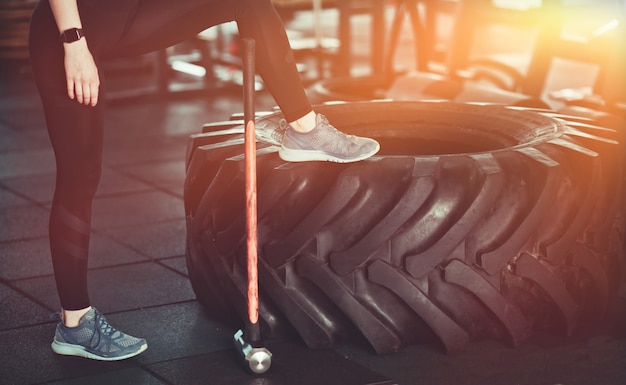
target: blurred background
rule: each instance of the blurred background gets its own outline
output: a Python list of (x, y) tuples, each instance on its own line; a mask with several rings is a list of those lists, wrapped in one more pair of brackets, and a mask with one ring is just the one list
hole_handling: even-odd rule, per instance
[[(553, 109), (571, 105), (618, 114), (624, 113), (626, 39), (625, 28), (626, 0), (312, 0), (273, 0), (275, 6), (283, 18), (306, 85), (313, 89), (322, 87), (322, 94), (311, 91), (315, 102), (346, 98), (363, 99), (386, 97), (397, 99), (431, 99), (433, 95), (424, 94), (423, 88), (436, 80), (441, 82), (437, 98), (455, 99), (449, 89), (452, 84), (481, 84), (481, 92), (463, 96), (461, 101), (479, 101), (489, 99), (483, 85), (501, 95), (502, 102), (531, 98), (540, 100)], [(108, 62), (106, 70), (114, 81), (112, 99), (122, 99), (156, 94), (167, 95), (184, 93), (190, 95), (240, 83), (237, 28), (234, 22), (211, 28), (176, 46), (145, 56)], [(27, 27), (34, 0), (2, 0), (0, 4), (0, 57), (4, 75), (28, 70)], [(400, 90), (394, 88), (394, 79), (412, 73), (412, 83)], [(338, 77), (342, 79), (341, 90), (335, 89)]]

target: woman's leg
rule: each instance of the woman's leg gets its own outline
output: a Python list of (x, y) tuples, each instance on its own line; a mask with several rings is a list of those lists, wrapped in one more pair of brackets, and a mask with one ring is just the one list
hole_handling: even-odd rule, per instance
[(273, 6), (270, 0), (180, 0), (173, 8), (169, 0), (153, 0), (148, 2), (140, 2), (128, 29), (124, 36), (121, 50), (125, 52), (144, 52), (173, 44), (191, 37), (195, 34), (211, 26), (233, 20), (237, 22), (241, 37), (254, 39), (256, 43), (256, 66), (265, 83), (290, 125), (284, 134), (279, 154), (284, 160), (295, 161), (310, 161), (314, 160), (344, 162), (351, 162), (366, 159), (378, 151), (379, 145), (375, 140), (346, 135), (332, 127), (323, 116), (315, 114), (309, 102), (302, 84), (282, 21)]
[(294, 121), (311, 112), (312, 109), (304, 90), (282, 21), (273, 6), (270, 0), (178, 0), (174, 6), (171, 0), (152, 0), (139, 3), (136, 11), (119, 43), (113, 47), (107, 47), (107, 54), (116, 55), (124, 55), (148, 52), (163, 48), (194, 37), (199, 32), (212, 26), (236, 20), (241, 37), (254, 39), (256, 44), (256, 65), (260, 75), (288, 121)]
[[(63, 313), (63, 322), (58, 322), (51, 348), (58, 354), (80, 356), (100, 360), (120, 360), (135, 356), (148, 348), (145, 339), (132, 337), (112, 327), (103, 315), (90, 305), (87, 287), (87, 275), (92, 201), (100, 178), (101, 168), (104, 118), (104, 101), (93, 107), (78, 103), (68, 97), (64, 63), (64, 49), (58, 37), (58, 30), (47, 1), (41, 0), (32, 15), (30, 35), (30, 52), (32, 67), (43, 105), (49, 134), (55, 154), (57, 170), (56, 184), (49, 224), (50, 244), (55, 278)], [(92, 53), (98, 65), (98, 49), (93, 49)]]
[(90, 306), (87, 288), (87, 258), (89, 246), (91, 214), (91, 205), (100, 177), (102, 146), (104, 103), (100, 103), (95, 107), (82, 105), (68, 97), (63, 60), (63, 49), (58, 38), (58, 31), (46, 2), (41, 2), (33, 14), (31, 37), (31, 62), (43, 105), (49, 134), (55, 154), (57, 171), (56, 184), (49, 224), (51, 253), (56, 282), (62, 307), (66, 310), (81, 310)]

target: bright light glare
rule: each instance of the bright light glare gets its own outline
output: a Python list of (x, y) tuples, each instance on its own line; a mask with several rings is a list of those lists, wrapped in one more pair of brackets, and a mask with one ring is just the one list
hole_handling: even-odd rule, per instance
[(537, 8), (541, 6), (543, 0), (493, 0), (493, 4), (497, 7), (509, 9), (528, 10), (528, 9)]
[(619, 21), (616, 19), (612, 19), (612, 20), (605, 24), (597, 28), (593, 33), (594, 36), (600, 36), (612, 30), (616, 29), (619, 25)]
[(177, 71), (198, 77), (204, 77), (206, 74), (206, 70), (204, 67), (186, 62), (179, 60), (174, 60), (171, 64), (172, 68)]

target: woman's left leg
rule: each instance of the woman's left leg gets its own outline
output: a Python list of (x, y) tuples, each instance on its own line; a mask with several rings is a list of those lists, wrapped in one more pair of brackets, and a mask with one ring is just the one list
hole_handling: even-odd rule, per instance
[(153, 0), (140, 2), (134, 15), (129, 21), (129, 26), (119, 42), (114, 46), (104, 48), (103, 56), (117, 56), (144, 53), (164, 48), (194, 37), (198, 33), (210, 27), (236, 20), (241, 37), (254, 39), (256, 47), (256, 66), (260, 75), (288, 121), (294, 121), (311, 112), (312, 108), (306, 95), (282, 21), (270, 0), (177, 0), (175, 4), (168, 0)]
[(154, 0), (149, 2), (140, 2), (138, 8), (124, 39), (122, 51), (133, 52), (144, 52), (168, 46), (191, 37), (195, 34), (211, 26), (232, 20), (236, 20), (241, 37), (254, 39), (256, 43), (256, 66), (265, 83), (290, 125), (284, 134), (279, 154), (286, 161), (319, 161), (352, 162), (365, 159), (378, 152), (379, 144), (374, 140), (344, 134), (333, 127), (323, 116), (315, 114), (306, 95), (282, 21), (273, 6), (270, 0), (184, 0), (177, 2), (174, 8), (169, 0)]

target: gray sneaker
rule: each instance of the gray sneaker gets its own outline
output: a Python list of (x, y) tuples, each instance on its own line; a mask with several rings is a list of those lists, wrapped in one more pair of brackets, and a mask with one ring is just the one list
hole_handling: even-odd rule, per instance
[(94, 308), (93, 308), (81, 318), (78, 326), (70, 328), (65, 326), (61, 321), (57, 326), (54, 339), (51, 345), (53, 350), (56, 354), (79, 356), (96, 360), (113, 361), (129, 358), (139, 354), (147, 349), (147, 342), (143, 339), (132, 337), (116, 329), (110, 325), (104, 315)]
[(283, 140), (286, 131), (289, 125), (284, 118), (280, 118), (279, 120), (266, 118), (255, 123), (255, 132), (257, 140), (271, 144), (280, 146)]
[(366, 159), (378, 152), (380, 147), (378, 142), (372, 139), (345, 134), (329, 124), (328, 120), (321, 114), (317, 114), (316, 121), (316, 127), (311, 131), (307, 133), (300, 133), (289, 127), (285, 132), (279, 152), (279, 156), (284, 160), (293, 162), (314, 161), (328, 161), (342, 163), (354, 162)]

